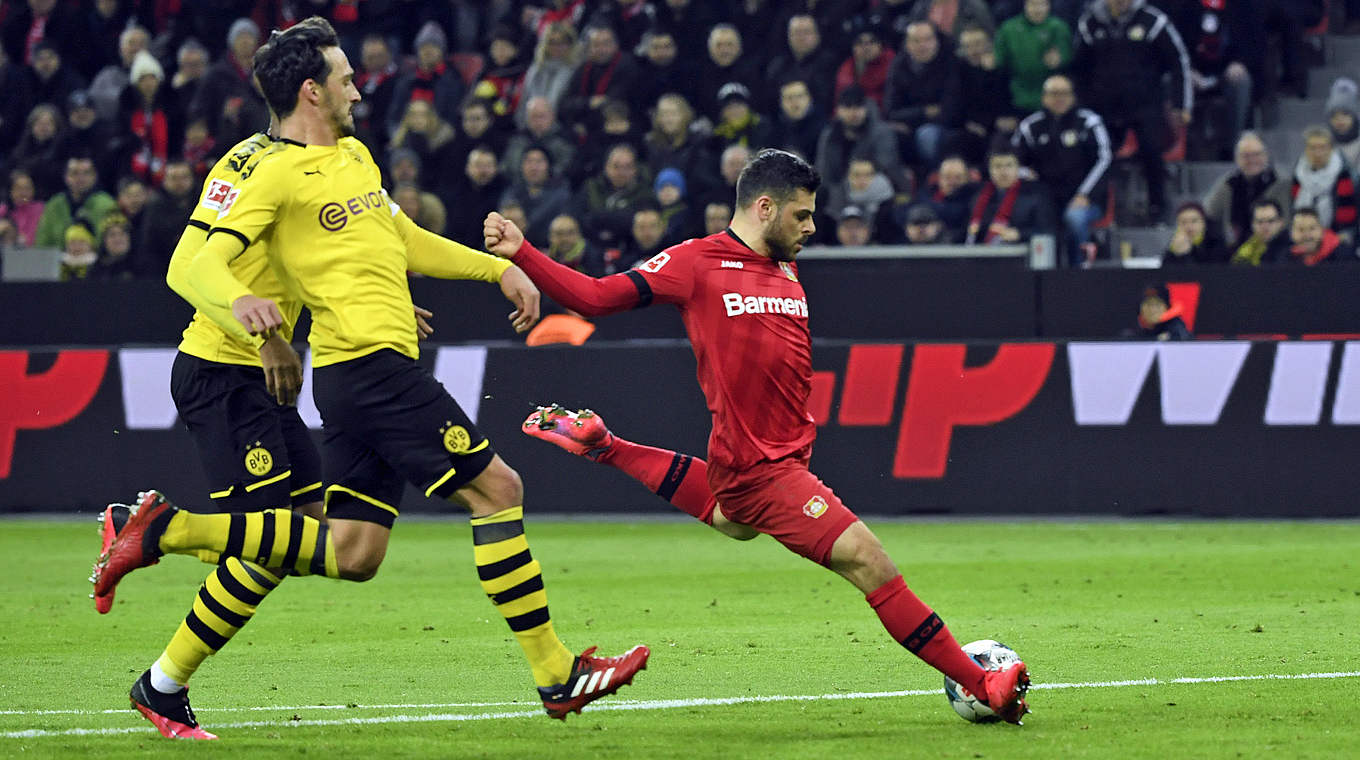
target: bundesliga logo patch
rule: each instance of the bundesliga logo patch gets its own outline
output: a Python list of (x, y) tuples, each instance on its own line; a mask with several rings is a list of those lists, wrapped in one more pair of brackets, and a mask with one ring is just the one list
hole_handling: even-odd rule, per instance
[(823, 497), (819, 495), (815, 495), (804, 504), (803, 509), (803, 513), (810, 518), (816, 519), (826, 512), (829, 506)]

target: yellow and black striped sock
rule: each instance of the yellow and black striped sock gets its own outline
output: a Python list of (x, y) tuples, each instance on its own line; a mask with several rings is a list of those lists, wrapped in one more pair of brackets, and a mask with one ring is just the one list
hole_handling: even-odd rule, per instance
[(159, 540), (159, 547), (163, 552), (184, 554), (201, 557), (204, 550), (217, 552), (221, 557), (236, 557), (266, 567), (292, 569), (300, 575), (323, 575), (333, 578), (339, 577), (333, 543), (326, 525), (289, 509), (273, 509), (247, 513), (211, 514), (189, 512), (181, 509), (174, 513)]
[(514, 633), (529, 662), (538, 687), (564, 683), (569, 674), (574, 658), (558, 638), (552, 625), (539, 563), (532, 558), (524, 532), (522, 506), (516, 506), (488, 516), (471, 519), (474, 545), (474, 557), (482, 587)]
[(157, 662), (163, 672), (178, 683), (185, 684), (206, 658), (221, 649), (251, 619), (260, 603), (283, 580), (259, 565), (229, 556), (203, 583), (191, 610), (181, 624)]

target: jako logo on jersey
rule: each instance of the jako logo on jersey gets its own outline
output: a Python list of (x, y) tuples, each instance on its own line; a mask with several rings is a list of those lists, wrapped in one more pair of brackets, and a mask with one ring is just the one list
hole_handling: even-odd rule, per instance
[(721, 260), (720, 264), (721, 268), (744, 269), (744, 262), (737, 261)]
[(803, 513), (807, 516), (814, 519), (819, 518), (822, 514), (826, 512), (829, 506), (823, 497), (819, 495), (815, 495), (807, 501), (803, 507)]
[(658, 272), (671, 258), (669, 253), (663, 251), (657, 254), (641, 265), (636, 268), (640, 270), (652, 273)]
[(343, 228), (351, 215), (356, 216), (370, 209), (385, 208), (387, 204), (384, 198), (384, 194), (377, 191), (371, 191), (366, 193), (352, 197), (343, 203), (329, 202), (322, 207), (318, 215), (318, 221), (323, 228), (329, 231), (334, 232)]
[(233, 188), (232, 184), (220, 179), (214, 178), (211, 182), (201, 201), (201, 206), (211, 210), (221, 212), (230, 193)]
[(785, 314), (804, 318), (808, 317), (808, 307), (806, 299), (780, 298), (761, 296), (744, 296), (738, 293), (724, 293), (722, 297), (726, 311), (726, 315), (730, 317), (745, 314)]

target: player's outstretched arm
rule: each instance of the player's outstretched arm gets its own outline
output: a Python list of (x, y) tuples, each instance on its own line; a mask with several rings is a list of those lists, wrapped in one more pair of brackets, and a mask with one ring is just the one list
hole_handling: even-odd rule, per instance
[(484, 240), (487, 251), (512, 260), (545, 293), (562, 305), (587, 316), (597, 316), (629, 310), (638, 305), (639, 297), (637, 287), (625, 272), (595, 279), (559, 263), (544, 255), (525, 239), (516, 224), (493, 211), (484, 222)]

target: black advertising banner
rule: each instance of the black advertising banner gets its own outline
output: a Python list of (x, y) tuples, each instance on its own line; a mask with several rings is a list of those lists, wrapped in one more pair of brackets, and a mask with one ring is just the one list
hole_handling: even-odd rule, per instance
[[(1200, 341), (1190, 343), (1049, 341), (921, 343), (820, 340), (814, 343), (815, 380), (810, 409), (820, 426), (812, 467), (855, 511), (868, 515), (956, 514), (997, 515), (1077, 514), (1308, 517), (1360, 515), (1360, 471), (1353, 462), (1360, 445), (1360, 340)], [(168, 389), (173, 347), (125, 347), (64, 350), (0, 350), (0, 510), (87, 511), (153, 486), (191, 507), (206, 491), (193, 443), (178, 423)], [(422, 360), (486, 432), (501, 455), (524, 476), (530, 510), (598, 512), (672, 509), (625, 476), (519, 434), (519, 424), (538, 402), (594, 407), (618, 434), (639, 442), (702, 455), (710, 426), (688, 348), (681, 340), (563, 347), (427, 346)], [(299, 411), (310, 426), (320, 428), (308, 376)], [(403, 511), (456, 510), (407, 493)]]

